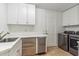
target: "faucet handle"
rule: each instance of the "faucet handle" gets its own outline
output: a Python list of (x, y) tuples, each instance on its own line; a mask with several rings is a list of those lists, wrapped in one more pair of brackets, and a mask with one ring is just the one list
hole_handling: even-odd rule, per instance
[(6, 34), (10, 34), (8, 31)]
[(0, 31), (0, 35), (4, 32), (2, 31), (1, 33)]
[(4, 38), (8, 33), (9, 35), (9, 32), (5, 32), (7, 33), (3, 33), (0, 37), (0, 39)]

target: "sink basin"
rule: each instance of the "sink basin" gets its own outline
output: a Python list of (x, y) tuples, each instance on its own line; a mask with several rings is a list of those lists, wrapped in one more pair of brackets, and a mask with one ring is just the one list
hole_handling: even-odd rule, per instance
[(17, 40), (19, 38), (8, 38), (6, 39), (5, 39), (1, 41), (0, 40), (0, 44), (2, 42), (12, 42)]

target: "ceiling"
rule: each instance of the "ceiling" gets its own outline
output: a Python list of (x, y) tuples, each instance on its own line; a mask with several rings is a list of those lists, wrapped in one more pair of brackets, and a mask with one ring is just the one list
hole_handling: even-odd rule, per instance
[(54, 10), (59, 11), (64, 11), (78, 4), (79, 3), (34, 3), (36, 6), (37, 7), (41, 8)]

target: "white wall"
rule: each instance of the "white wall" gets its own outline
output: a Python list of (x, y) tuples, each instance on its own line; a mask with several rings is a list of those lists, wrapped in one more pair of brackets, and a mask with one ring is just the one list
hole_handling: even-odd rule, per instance
[(50, 46), (57, 46), (57, 33), (62, 31), (61, 27), (62, 28), (61, 26), (62, 22), (61, 23), (62, 19), (61, 20), (62, 16), (62, 13), (57, 11), (49, 10), (44, 9), (36, 8), (36, 25), (34, 26), (18, 25), (8, 25), (8, 27), (11, 33), (12, 32), (23, 32), (21, 31), (25, 32), (30, 31), (32, 32), (33, 31), (37, 32), (48, 33), (47, 42), (49, 47)]
[(6, 22), (7, 16), (7, 12), (5, 11), (7, 11), (6, 7), (7, 9), (6, 4), (0, 3), (0, 32), (3, 31), (7, 31), (8, 30), (7, 27)]
[(9, 32), (33, 32), (34, 30), (34, 26), (29, 25), (31, 26), (25, 25), (8, 25)]

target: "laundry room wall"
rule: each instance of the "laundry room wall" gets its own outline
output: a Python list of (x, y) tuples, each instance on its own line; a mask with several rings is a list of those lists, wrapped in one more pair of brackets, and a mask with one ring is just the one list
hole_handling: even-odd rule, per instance
[(4, 31), (15, 32), (38, 32), (47, 33), (48, 35), (47, 40), (48, 46), (57, 46), (57, 33), (62, 31), (62, 24), (61, 26), (62, 22), (62, 12), (51, 10), (39, 8), (36, 8), (36, 24), (34, 26), (24, 25), (7, 25), (7, 20), (6, 22), (7, 18), (7, 4), (0, 4), (0, 33), (3, 29)]
[(8, 31), (7, 24), (6, 25), (7, 13), (7, 8), (6, 3), (0, 3), (0, 32), (4, 31), (4, 32)]

